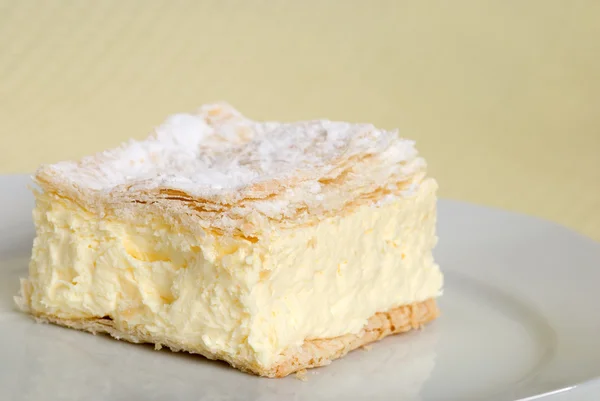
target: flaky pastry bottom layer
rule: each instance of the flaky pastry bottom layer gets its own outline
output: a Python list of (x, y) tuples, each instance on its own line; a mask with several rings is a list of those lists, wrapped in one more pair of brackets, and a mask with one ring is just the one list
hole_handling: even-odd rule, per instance
[(134, 343), (151, 343), (170, 348), (173, 352), (184, 351), (202, 355), (210, 359), (220, 359), (224, 360), (236, 368), (245, 372), (267, 377), (283, 377), (300, 370), (327, 365), (333, 360), (342, 357), (352, 350), (381, 339), (389, 335), (406, 332), (418, 328), (438, 317), (439, 312), (434, 298), (421, 302), (394, 308), (386, 312), (379, 312), (372, 316), (362, 330), (356, 334), (348, 334), (332, 338), (306, 340), (300, 348), (296, 347), (283, 352), (283, 361), (276, 365), (266, 369), (260, 366), (244, 363), (238, 360), (222, 356), (213, 355), (189, 346), (181, 344), (169, 338), (150, 334), (141, 327), (133, 327), (126, 331), (115, 328), (113, 320), (104, 318), (78, 319), (65, 319), (49, 315), (31, 312), (37, 320), (93, 333), (106, 333), (117, 339), (124, 340)]

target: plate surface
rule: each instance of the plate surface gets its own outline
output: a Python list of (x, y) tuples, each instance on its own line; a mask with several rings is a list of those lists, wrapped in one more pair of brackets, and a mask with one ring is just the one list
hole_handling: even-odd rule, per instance
[(192, 400), (302, 400), (306, 399), (355, 400), (381, 399), (466, 401), (536, 399), (542, 394), (555, 393), (563, 399), (576, 385), (600, 377), (600, 315), (597, 308), (598, 288), (600, 281), (600, 244), (551, 223), (520, 215), (452, 201), (439, 201), (439, 244), (435, 256), (446, 274), (445, 294), (440, 301), (443, 316), (420, 332), (391, 337), (373, 345), (370, 351), (356, 351), (326, 367), (308, 371), (306, 383), (291, 377), (278, 380), (263, 379), (240, 373), (224, 364), (185, 354), (154, 350), (151, 346), (131, 344), (49, 325), (40, 325), (15, 310), (12, 299), (18, 289), (18, 277), (25, 276), (34, 232), (30, 215), (34, 200), (27, 189), (29, 178), (24, 176), (0, 176), (0, 328), (0, 395), (7, 400), (161, 400), (165, 399)]

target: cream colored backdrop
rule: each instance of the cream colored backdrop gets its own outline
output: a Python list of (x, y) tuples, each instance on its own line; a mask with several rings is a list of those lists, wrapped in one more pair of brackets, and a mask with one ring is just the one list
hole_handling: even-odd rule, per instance
[(383, 127), (400, 127), (403, 135), (416, 139), (440, 184), (442, 196), (502, 207), (548, 218), (600, 240), (600, 1), (586, 0), (326, 1), (241, 0), (237, 1), (0, 0), (0, 173), (30, 172), (40, 163), (75, 157), (114, 146), (130, 137), (142, 138), (169, 113), (192, 110), (204, 102), (225, 99), (255, 119), (305, 119), (321, 117), (374, 123)]

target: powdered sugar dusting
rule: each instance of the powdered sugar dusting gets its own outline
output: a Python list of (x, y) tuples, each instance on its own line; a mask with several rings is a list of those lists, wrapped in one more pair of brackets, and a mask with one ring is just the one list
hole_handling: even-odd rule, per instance
[[(40, 181), (59, 183), (57, 187), (71, 187), (81, 199), (93, 197), (96, 203), (130, 202), (146, 196), (197, 203), (201, 208), (193, 207), (192, 211), (223, 230), (262, 225), (261, 219), (284, 221), (304, 221), (311, 217), (334, 213), (352, 202), (371, 202), (376, 207), (385, 196), (385, 202), (398, 196), (408, 196), (424, 175), (425, 162), (418, 156), (412, 141), (400, 138), (397, 132), (380, 130), (369, 124), (354, 124), (321, 120), (291, 123), (257, 122), (247, 119), (227, 104), (204, 105), (196, 114), (178, 114), (170, 117), (145, 141), (130, 141), (115, 149), (89, 156), (77, 162), (69, 161), (41, 167), (36, 176)], [(408, 192), (402, 192), (408, 182), (413, 185)]]
[[(156, 133), (145, 141), (131, 141), (118, 148), (85, 158), (79, 162), (63, 162), (52, 165), (52, 169), (67, 176), (80, 187), (96, 190), (105, 190), (124, 185), (139, 188), (167, 188), (183, 190), (191, 195), (208, 197), (239, 191), (261, 182), (285, 180), (295, 177), (319, 178), (330, 172), (341, 157), (349, 159), (355, 156), (380, 155), (383, 163), (393, 165), (412, 159), (416, 156), (413, 142), (399, 138), (396, 132), (378, 130), (367, 124), (353, 124), (324, 120), (293, 123), (255, 122), (246, 119), (230, 106), (219, 104), (202, 107), (198, 114), (179, 114), (169, 117), (164, 124), (157, 128)], [(314, 180), (309, 188), (310, 193), (318, 193), (320, 185)]]

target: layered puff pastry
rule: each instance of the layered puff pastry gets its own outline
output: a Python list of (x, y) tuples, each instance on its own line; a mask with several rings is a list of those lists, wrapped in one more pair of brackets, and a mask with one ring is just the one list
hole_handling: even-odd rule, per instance
[(204, 105), (197, 113), (173, 115), (145, 141), (130, 141), (121, 147), (84, 158), (40, 167), (33, 178), (37, 185), (34, 215), (36, 230), (28, 278), (23, 279), (17, 305), (40, 320), (134, 342), (150, 343), (226, 361), (240, 370), (263, 376), (281, 377), (302, 369), (324, 365), (358, 347), (390, 335), (420, 327), (439, 315), (435, 300), (441, 293), (444, 279), (431, 254), (436, 242), (436, 180), (426, 176), (426, 163), (418, 155), (413, 142), (400, 137), (396, 131), (380, 130), (369, 124), (354, 124), (324, 120), (291, 123), (257, 122), (248, 119), (226, 104)]

